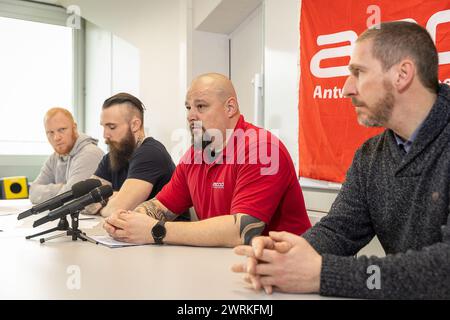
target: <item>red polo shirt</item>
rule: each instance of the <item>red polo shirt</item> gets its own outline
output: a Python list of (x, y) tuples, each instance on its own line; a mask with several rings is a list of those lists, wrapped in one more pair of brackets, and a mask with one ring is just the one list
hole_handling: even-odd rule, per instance
[(292, 160), (287, 150), (281, 141), (267, 131), (247, 123), (241, 115), (239, 120), (224, 151), (212, 162), (206, 157), (202, 157), (202, 151), (194, 151), (193, 147), (184, 155), (177, 167), (169, 183), (165, 185), (156, 197), (164, 206), (174, 213), (179, 214), (193, 206), (199, 219), (202, 220), (222, 215), (243, 213), (257, 218), (266, 223), (265, 234), (269, 231), (287, 231), (300, 235), (312, 226), (307, 215), (302, 193)]

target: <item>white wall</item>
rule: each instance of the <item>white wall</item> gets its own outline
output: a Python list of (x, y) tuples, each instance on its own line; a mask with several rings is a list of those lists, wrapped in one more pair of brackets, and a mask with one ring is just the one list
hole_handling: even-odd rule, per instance
[(214, 33), (198, 31), (193, 31), (192, 54), (192, 76), (195, 77), (204, 73), (215, 72), (227, 75), (229, 74), (229, 37), (226, 35)]
[(280, 137), (289, 151), (293, 159), (298, 173), (298, 95), (299, 69), (298, 65), (299, 57), (299, 37), (298, 33), (299, 27), (299, 0), (285, 0), (281, 1), (273, 0), (266, 0), (264, 13), (265, 21), (265, 36), (264, 41), (265, 47), (264, 58), (265, 82), (264, 86), (265, 102), (265, 126), (269, 129), (280, 129)]
[(87, 134), (99, 139), (99, 146), (105, 150), (105, 146), (103, 142), (103, 132), (100, 123), (100, 113), (103, 102), (107, 97), (111, 96), (112, 90), (112, 55), (111, 48), (112, 36), (110, 32), (106, 31), (91, 23), (86, 22), (86, 52), (85, 61), (86, 65), (85, 78), (85, 83), (86, 87), (85, 94), (85, 130)]
[(206, 18), (221, 2), (223, 0), (194, 0), (192, 1), (193, 11), (193, 26), (195, 30)]
[(61, 0), (61, 5), (78, 5), (81, 10), (81, 15), (89, 21), (119, 37), (138, 49), (140, 54), (140, 77), (139, 86), (140, 98), (147, 107), (145, 121), (148, 133), (163, 143), (170, 152), (177, 143), (171, 140), (172, 133), (177, 129), (186, 129), (184, 103), (185, 92), (188, 84), (188, 69), (190, 65), (187, 60), (188, 14), (188, 0), (131, 0), (127, 1), (119, 0)]
[(231, 78), (236, 90), (240, 106), (240, 110), (246, 120), (255, 124), (254, 117), (254, 108), (255, 100), (253, 80), (256, 73), (263, 74), (263, 10), (261, 5), (234, 31), (230, 34), (231, 44)]
[(137, 48), (124, 40), (112, 34), (111, 53), (112, 51), (112, 95), (121, 92), (126, 92), (139, 97), (140, 95), (140, 60), (141, 62), (140, 52)]
[(139, 97), (140, 87), (140, 54), (138, 49), (110, 32), (101, 28), (87, 21), (86, 26), (86, 54), (85, 58), (86, 64), (86, 75), (85, 123), (86, 133), (100, 140), (99, 146), (106, 151), (106, 147), (102, 139), (103, 132), (102, 128), (99, 124), (100, 118), (101, 107), (105, 99), (119, 92), (127, 92)]

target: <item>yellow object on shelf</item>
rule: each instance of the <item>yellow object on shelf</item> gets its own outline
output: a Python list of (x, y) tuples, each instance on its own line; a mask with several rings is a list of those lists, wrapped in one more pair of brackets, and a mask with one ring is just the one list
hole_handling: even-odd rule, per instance
[(23, 176), (16, 176), (14, 177), (8, 177), (0, 178), (0, 199), (24, 199), (29, 197), (28, 189), (28, 182), (27, 177)]

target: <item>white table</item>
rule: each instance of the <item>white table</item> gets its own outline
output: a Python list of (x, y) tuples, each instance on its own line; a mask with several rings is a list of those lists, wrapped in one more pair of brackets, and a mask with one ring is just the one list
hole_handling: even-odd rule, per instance
[[(261, 292), (257, 293), (246, 286), (241, 275), (231, 272), (230, 268), (233, 263), (244, 261), (241, 257), (235, 256), (231, 249), (221, 248), (206, 248), (164, 245), (160, 246), (152, 245), (111, 249), (101, 245), (96, 245), (89, 242), (73, 241), (67, 236), (40, 244), (39, 239), (25, 240), (23, 235), (0, 231), (0, 299), (123, 299), (218, 300), (237, 300), (246, 299), (257, 300), (326, 299), (318, 295), (295, 295), (275, 293), (269, 296)], [(13, 231), (34, 233), (39, 230), (27, 229), (38, 216), (34, 216), (18, 222)], [(81, 229), (89, 234), (100, 234), (104, 232), (101, 226), (101, 218), (97, 218), (100, 224), (91, 230), (84, 229), (81, 221)], [(0, 200), (0, 208), (13, 207), (13, 202)], [(54, 224), (49, 223), (42, 226), (41, 230), (51, 228)], [(2, 219), (7, 218), (0, 216), (0, 230)]]

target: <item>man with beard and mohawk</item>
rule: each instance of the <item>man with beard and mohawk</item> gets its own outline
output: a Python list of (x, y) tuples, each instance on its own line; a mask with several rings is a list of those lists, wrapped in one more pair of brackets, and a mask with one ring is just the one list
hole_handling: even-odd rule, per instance
[[(193, 138), (193, 145), (183, 157), (171, 180), (156, 197), (139, 205), (134, 212), (119, 210), (105, 220), (104, 228), (115, 239), (138, 244), (155, 243), (179, 244), (183, 245), (232, 247), (239, 244), (249, 244), (254, 236), (267, 233), (273, 230), (286, 230), (298, 234), (305, 232), (310, 226), (300, 186), (292, 160), (286, 148), (274, 135), (245, 121), (240, 112), (235, 90), (230, 80), (223, 75), (212, 73), (199, 76), (192, 83), (187, 94), (185, 103), (187, 118)], [(195, 208), (199, 221), (182, 223), (173, 221), (178, 215), (191, 206)]]
[(104, 154), (102, 150), (97, 146), (98, 140), (78, 132), (76, 123), (72, 115), (67, 109), (61, 108), (53, 108), (48, 110), (44, 118), (44, 125), (48, 141), (52, 146), (55, 152), (48, 158), (37, 177), (30, 187), (30, 201), (34, 204), (42, 202), (70, 190), (73, 184), (88, 178), (93, 174)]
[(98, 213), (106, 217), (118, 209), (131, 210), (144, 201), (154, 197), (170, 179), (175, 168), (174, 164), (164, 145), (152, 137), (145, 137), (144, 126), (144, 105), (139, 99), (128, 93), (119, 93), (105, 100), (102, 108), (101, 123), (104, 129), (105, 142), (109, 147), (109, 153), (104, 156), (92, 178), (99, 178), (103, 184), (108, 184), (112, 186), (114, 193), (107, 203), (91, 205), (85, 208), (83, 213), (94, 214)]

